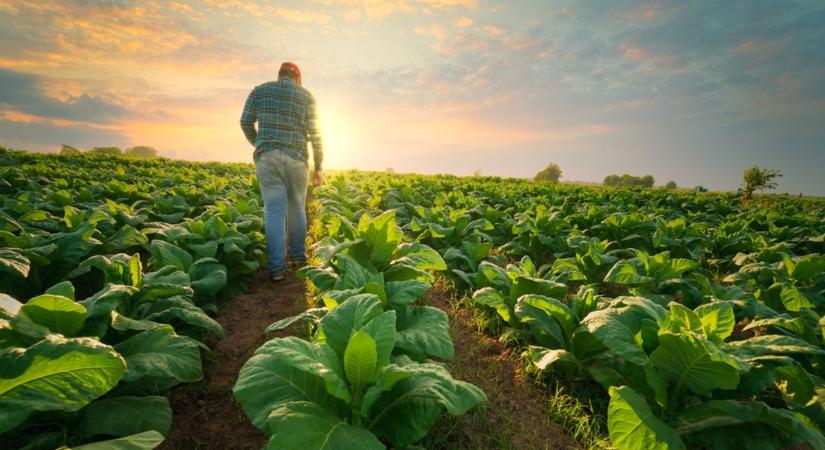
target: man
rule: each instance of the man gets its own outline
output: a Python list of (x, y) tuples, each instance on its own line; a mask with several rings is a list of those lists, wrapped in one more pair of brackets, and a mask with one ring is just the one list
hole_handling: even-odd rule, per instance
[(308, 159), (307, 141), (312, 142), (314, 169), (312, 173), (312, 183), (315, 187), (321, 183), (322, 144), (318, 126), (315, 101), (311, 93), (301, 86), (301, 74), (297, 65), (286, 61), (281, 65), (277, 82), (268, 82), (255, 87), (249, 95), (240, 118), (241, 127), (248, 141), (255, 147), (254, 159), (261, 192), (264, 202), (265, 227), (269, 257), (268, 266), (272, 280), (276, 282), (285, 279), (287, 246), (291, 266), (299, 266), (305, 263), (305, 240), (307, 227), (305, 205), (307, 191)]

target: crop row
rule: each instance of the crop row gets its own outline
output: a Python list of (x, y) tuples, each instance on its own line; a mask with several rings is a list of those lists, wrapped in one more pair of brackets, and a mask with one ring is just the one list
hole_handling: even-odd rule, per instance
[(71, 448), (75, 449), (156, 448), (170, 430), (172, 415), (166, 394), (175, 385), (202, 379), (201, 349), (206, 349), (206, 335), (223, 335), (222, 326), (208, 315), (216, 311), (216, 300), (242, 289), (245, 275), (257, 270), (263, 254), (262, 218), (253, 177), (247, 166), (156, 161), (129, 161), (111, 157), (34, 155), (0, 150), (0, 441), (3, 448), (36, 449)]
[[(389, 211), (413, 245), (426, 245), (440, 252), (459, 288), (470, 294), (481, 312), (490, 311), (498, 324), (491, 331), (522, 347), (534, 366), (569, 383), (596, 382), (610, 399), (606, 418), (612, 445), (618, 449), (691, 448), (784, 448), (798, 443), (825, 449), (825, 380), (823, 334), (825, 303), (825, 213), (822, 204), (787, 198), (764, 204), (744, 202), (735, 195), (712, 196), (652, 191), (593, 189), (494, 179), (384, 175), (351, 173), (337, 177), (318, 193), (325, 212), (321, 219), (329, 234), (353, 238), (362, 217)], [(324, 274), (306, 273), (317, 286), (324, 286)], [(329, 246), (322, 242), (318, 250), (323, 254)]]
[[(267, 331), (279, 330), (298, 322), (308, 323), (311, 332), (308, 340), (292, 337), (272, 339), (259, 348), (241, 370), (234, 392), (252, 422), (268, 434), (270, 449), (385, 448), (408, 448), (426, 436), (438, 417), (445, 411), (455, 415), (463, 414), (486, 398), (477, 386), (454, 379), (440, 360), (450, 360), (454, 353), (447, 315), (438, 308), (415, 304), (431, 287), (432, 271), (446, 270), (447, 266), (439, 254), (424, 244), (403, 242), (403, 234), (396, 222), (393, 210), (372, 218), (363, 213), (356, 224), (327, 230), (327, 234), (316, 246), (315, 258), (318, 264), (302, 268), (299, 274), (313, 281), (320, 306), (272, 324)], [(330, 212), (322, 209), (321, 217), (330, 217)]]

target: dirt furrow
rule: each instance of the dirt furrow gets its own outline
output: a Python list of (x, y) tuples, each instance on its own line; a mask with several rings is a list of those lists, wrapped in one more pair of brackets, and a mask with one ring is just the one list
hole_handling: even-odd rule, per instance
[[(232, 300), (222, 303), (220, 314), (216, 319), (225, 327), (226, 335), (223, 339), (215, 339), (210, 342), (211, 352), (204, 353), (204, 379), (199, 383), (181, 386), (173, 390), (170, 398), (173, 412), (173, 423), (171, 433), (159, 449), (164, 450), (249, 450), (263, 448), (266, 444), (266, 436), (252, 425), (232, 395), (232, 389), (240, 369), (266, 339), (262, 330), (275, 321), (301, 312), (305, 309), (304, 284), (291, 273), (285, 281), (275, 284), (268, 279), (268, 273), (263, 269), (249, 281), (249, 289)], [(292, 334), (293, 330), (286, 330), (279, 333), (271, 333), (268, 338)]]

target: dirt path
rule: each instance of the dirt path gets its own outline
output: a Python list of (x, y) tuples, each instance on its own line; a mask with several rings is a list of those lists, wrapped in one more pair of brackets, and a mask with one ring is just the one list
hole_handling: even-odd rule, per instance
[[(267, 271), (259, 271), (250, 282), (248, 291), (221, 305), (221, 310), (217, 320), (225, 327), (226, 335), (224, 339), (210, 341), (211, 352), (204, 355), (204, 380), (199, 383), (176, 388), (170, 397), (173, 413), (173, 423), (171, 433), (159, 449), (163, 450), (249, 450), (263, 448), (266, 444), (266, 436), (251, 424), (234, 398), (231, 391), (241, 367), (266, 339), (262, 331), (276, 320), (302, 312), (305, 308), (304, 284), (291, 273), (285, 282), (274, 284), (269, 280)], [(290, 335), (295, 330), (286, 330), (279, 333), (272, 333), (269, 337)]]
[(453, 377), (476, 384), (488, 395), (488, 405), (475, 413), (443, 421), (439, 425), (440, 436), (437, 441), (431, 443), (431, 448), (471, 450), (516, 449), (520, 450), (577, 449), (582, 447), (563, 432), (560, 425), (551, 421), (547, 415), (548, 393), (539, 387), (525, 374), (511, 355), (512, 349), (504, 346), (494, 339), (478, 332), (473, 320), (472, 310), (454, 307), (450, 302), (448, 295), (437, 286), (432, 292), (432, 305), (445, 311), (449, 315), (452, 336), (455, 344), (455, 359), (449, 363)]

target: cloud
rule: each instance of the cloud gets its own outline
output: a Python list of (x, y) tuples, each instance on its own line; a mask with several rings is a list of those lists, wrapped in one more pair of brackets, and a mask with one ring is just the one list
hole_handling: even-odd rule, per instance
[(56, 151), (63, 143), (68, 144), (81, 148), (89, 148), (97, 146), (115, 146), (124, 147), (129, 145), (130, 141), (120, 132), (80, 124), (74, 125), (57, 125), (51, 122), (42, 120), (26, 121), (9, 120), (5, 118), (0, 118), (0, 133), (3, 137), (3, 141), (0, 145), (34, 151)]
[[(339, 8), (338, 15), (351, 20), (359, 20), (365, 18), (372, 20), (381, 19), (396, 13), (401, 13), (409, 15), (426, 14), (431, 15), (441, 11), (455, 9), (474, 9), (477, 5), (477, 0), (333, 0), (314, 0), (315, 3), (319, 3), (328, 8)], [(343, 12), (339, 9), (343, 7)]]
[(23, 73), (0, 68), (0, 110), (9, 110), (21, 112), (45, 118), (64, 119), (82, 122), (101, 123), (110, 123), (122, 118), (128, 114), (127, 108), (103, 98), (84, 93), (79, 95), (69, 95), (60, 100), (61, 92), (49, 92), (43, 88), (44, 78), (40, 76)]
[(189, 14), (187, 8), (197, 10), (182, 2), (168, 9), (165, 2), (153, 1), (136, 2), (126, 1), (104, 2), (77, 0), (58, 2), (20, 1), (0, 3), (0, 12), (7, 16), (2, 33), (11, 38), (0, 45), (2, 56), (0, 64), (15, 67), (71, 67), (76, 71), (81, 71), (78, 60), (88, 65), (110, 66), (127, 65), (134, 70), (139, 70), (148, 64), (214, 75), (235, 74), (257, 70), (251, 62), (263, 52), (253, 44), (234, 40), (222, 30), (202, 26), (193, 18), (203, 17), (202, 13)]

